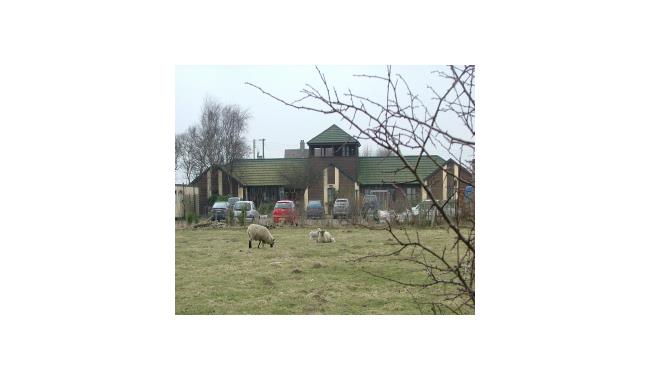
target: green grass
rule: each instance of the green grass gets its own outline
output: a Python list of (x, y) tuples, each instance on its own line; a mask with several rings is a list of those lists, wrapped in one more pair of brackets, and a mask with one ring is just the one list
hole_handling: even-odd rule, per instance
[[(421, 310), (414, 301), (414, 296), (422, 302), (431, 297), (431, 288), (421, 290), (410, 288), (408, 292), (404, 286), (364, 273), (363, 269), (389, 277), (412, 282), (425, 281), (426, 277), (421, 268), (412, 263), (386, 258), (379, 260), (351, 262), (356, 258), (373, 253), (387, 253), (395, 250), (395, 243), (386, 231), (374, 231), (358, 228), (329, 229), (337, 243), (318, 244), (308, 239), (307, 235), (310, 229), (286, 227), (270, 230), (277, 241), (274, 247), (257, 248), (255, 243), (249, 252), (245, 227), (222, 229), (198, 229), (176, 230), (176, 314), (419, 314), (429, 310)], [(451, 236), (444, 230), (422, 230), (419, 237), (435, 248), (451, 242)]]

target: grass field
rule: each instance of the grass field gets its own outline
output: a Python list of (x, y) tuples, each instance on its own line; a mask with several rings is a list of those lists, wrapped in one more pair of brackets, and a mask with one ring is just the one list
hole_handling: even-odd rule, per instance
[[(308, 239), (309, 228), (282, 227), (271, 230), (277, 241), (274, 247), (257, 248), (255, 243), (250, 252), (245, 228), (211, 229), (176, 229), (176, 314), (416, 314), (431, 312), (416, 304), (415, 299), (426, 300), (432, 290), (407, 289), (403, 286), (368, 274), (362, 270), (414, 282), (426, 280), (422, 269), (414, 264), (385, 258), (380, 260), (354, 262), (350, 260), (372, 253), (387, 253), (395, 250), (396, 244), (386, 231), (372, 231), (360, 228), (342, 228), (330, 230), (337, 242), (329, 244), (318, 244)], [(446, 230), (421, 231), (421, 238), (435, 248), (452, 241)]]

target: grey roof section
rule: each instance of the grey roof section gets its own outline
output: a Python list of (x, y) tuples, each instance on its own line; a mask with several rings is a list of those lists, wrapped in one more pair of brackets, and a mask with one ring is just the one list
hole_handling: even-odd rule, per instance
[(308, 158), (309, 154), (309, 150), (307, 149), (285, 149), (284, 158)]

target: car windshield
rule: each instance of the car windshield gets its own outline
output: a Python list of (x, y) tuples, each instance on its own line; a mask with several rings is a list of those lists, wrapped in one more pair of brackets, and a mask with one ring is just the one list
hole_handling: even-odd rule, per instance
[(215, 204), (214, 202), (213, 208), (226, 208), (228, 207), (228, 203), (226, 202), (216, 202)]
[(235, 202), (234, 209), (237, 210), (250, 210), (250, 204), (247, 202), (241, 201), (236, 203)]
[(278, 209), (289, 209), (292, 207), (292, 203), (290, 202), (278, 202), (275, 204), (275, 208)]
[(308, 208), (320, 208), (322, 207), (320, 201), (310, 201), (308, 204)]
[(347, 199), (337, 199), (335, 202), (335, 204), (340, 204), (338, 205), (347, 204), (349, 203)]

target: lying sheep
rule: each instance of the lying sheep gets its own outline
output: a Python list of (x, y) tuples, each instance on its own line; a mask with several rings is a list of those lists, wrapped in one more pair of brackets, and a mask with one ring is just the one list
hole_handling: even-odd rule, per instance
[(330, 233), (326, 231), (319, 228), (318, 231), (319, 235), (317, 239), (317, 243), (330, 243), (335, 242), (335, 240), (331, 235)]
[(313, 240), (317, 239), (319, 234), (318, 230), (312, 230), (311, 232), (310, 230), (308, 237), (312, 240)]
[(260, 248), (260, 244), (265, 245), (263, 244), (268, 244), (273, 247), (275, 240), (274, 238), (266, 227), (256, 224), (250, 224), (247, 230), (247, 232), (249, 239), (249, 249), (252, 248), (252, 241), (254, 240), (259, 241), (258, 248)]

